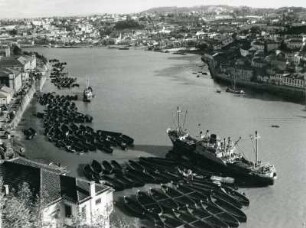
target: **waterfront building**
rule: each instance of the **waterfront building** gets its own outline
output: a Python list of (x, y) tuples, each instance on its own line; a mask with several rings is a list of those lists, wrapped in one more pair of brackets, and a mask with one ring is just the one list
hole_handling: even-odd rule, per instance
[(283, 80), (282, 79), (282, 84), (287, 86), (299, 88), (304, 88), (305, 81), (304, 76), (305, 75), (295, 74), (289, 74), (282, 78)]
[(35, 55), (30, 56), (26, 55), (22, 55), (18, 56), (2, 57), (0, 60), (0, 68), (5, 68), (10, 69), (21, 72), (22, 81), (28, 79), (29, 75), (29, 73), (35, 69), (37, 64)]
[(264, 50), (265, 46), (265, 43), (264, 42), (255, 40), (255, 41), (252, 42), (251, 45), (253, 47), (257, 50)]
[(8, 191), (13, 189), (18, 190), (23, 182), (27, 183), (33, 195), (33, 201), (38, 195), (40, 202), (44, 202), (41, 206), (41, 223), (51, 228), (82, 225), (92, 226), (98, 223), (101, 227), (110, 228), (109, 220), (109, 216), (113, 208), (113, 191), (110, 187), (70, 176), (68, 176), (66, 170), (57, 166), (51, 166), (19, 157), (9, 160), (1, 161), (0, 166), (0, 175), (3, 180), (3, 183)]
[(288, 39), (284, 41), (288, 49), (293, 50), (298, 50), (302, 48), (303, 44), (303, 38), (301, 37), (299, 38), (294, 38)]
[(13, 96), (14, 92), (13, 90), (5, 86), (2, 86), (0, 89), (0, 105), (6, 105), (10, 103)]
[(267, 65), (264, 59), (265, 58), (259, 57), (254, 57), (252, 60), (252, 66), (256, 68), (262, 68), (266, 66)]
[(14, 69), (4, 68), (0, 68), (0, 85), (4, 85), (10, 88), (11, 89), (15, 92), (19, 91), (22, 85), (22, 76), (20, 71)]
[(9, 57), (10, 55), (10, 47), (7, 45), (2, 45), (4, 46), (0, 46), (0, 59), (2, 55), (3, 58), (4, 57)]
[(266, 41), (266, 51), (268, 52), (278, 49), (280, 46), (280, 42), (271, 40), (267, 40), (269, 41)]

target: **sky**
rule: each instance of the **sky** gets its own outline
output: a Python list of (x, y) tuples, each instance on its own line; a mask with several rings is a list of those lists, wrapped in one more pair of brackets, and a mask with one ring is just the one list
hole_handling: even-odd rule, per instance
[(306, 0), (228, 0), (0, 0), (0, 18), (10, 18), (37, 17), (58, 16), (81, 15), (100, 13), (133, 13), (142, 11), (153, 7), (170, 6), (186, 7), (204, 5), (217, 5), (222, 4), (236, 6), (247, 6), (263, 8), (277, 8), (285, 6), (301, 6), (306, 8)]

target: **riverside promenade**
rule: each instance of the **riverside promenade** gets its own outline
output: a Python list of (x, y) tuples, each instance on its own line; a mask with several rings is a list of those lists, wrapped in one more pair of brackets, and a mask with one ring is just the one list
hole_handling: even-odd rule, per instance
[(7, 107), (7, 109), (0, 118), (0, 155), (2, 159), (10, 159), (17, 156), (24, 156), (25, 149), (14, 139), (14, 133), (15, 129), (21, 120), (24, 113), (36, 92), (40, 92), (45, 84), (47, 77), (49, 77), (51, 68), (49, 64), (47, 64), (37, 73), (41, 76), (37, 77), (30, 77), (29, 80), (24, 83), (21, 89), (19, 94), (14, 97), (11, 102)]

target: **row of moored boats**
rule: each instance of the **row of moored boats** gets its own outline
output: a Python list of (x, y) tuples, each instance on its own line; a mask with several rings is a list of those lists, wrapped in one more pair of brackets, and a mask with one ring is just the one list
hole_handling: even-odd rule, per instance
[(50, 75), (51, 83), (52, 83), (59, 89), (64, 88), (79, 87), (79, 85), (77, 82), (76, 84), (77, 78), (75, 78), (69, 77), (67, 72), (63, 72), (65, 68), (66, 62), (60, 62), (59, 60), (55, 59), (51, 60), (53, 61), (48, 61), (53, 63), (52, 66), (52, 71)]
[[(147, 184), (158, 184), (159, 188), (153, 188), (148, 191), (138, 191), (136, 195), (125, 197), (120, 201), (122, 206), (127, 209), (130, 214), (141, 218), (145, 218), (156, 225), (162, 227), (178, 227), (184, 225), (188, 227), (237, 227), (240, 222), (245, 222), (247, 218), (242, 208), (249, 205), (249, 200), (244, 194), (240, 193), (234, 185), (220, 182), (216, 183), (214, 178), (215, 174), (198, 168), (189, 166), (188, 164), (180, 165), (175, 160), (152, 157), (140, 157), (138, 161), (132, 160), (121, 164), (114, 160), (101, 162), (94, 160), (89, 164), (85, 165), (83, 170), (85, 175), (88, 179), (108, 185), (119, 191), (129, 188), (137, 188), (145, 186)], [(184, 174), (191, 169), (192, 178)]]
[(112, 153), (115, 146), (124, 150), (133, 145), (134, 141), (131, 137), (118, 132), (107, 131), (103, 130), (95, 130), (86, 124), (93, 122), (93, 117), (87, 114), (80, 113), (75, 103), (71, 101), (71, 97), (57, 95), (53, 93), (46, 93), (38, 95), (38, 100), (40, 104), (46, 107), (45, 111), (36, 113), (37, 117), (42, 119), (44, 128), (44, 133), (50, 142), (54, 143), (58, 147), (70, 152), (75, 152), (80, 153), (99, 150), (108, 153)]

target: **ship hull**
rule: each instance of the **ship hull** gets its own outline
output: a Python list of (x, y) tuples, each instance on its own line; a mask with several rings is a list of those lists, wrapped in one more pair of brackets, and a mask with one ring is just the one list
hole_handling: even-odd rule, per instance
[(218, 173), (222, 176), (227, 176), (235, 178), (235, 183), (241, 186), (256, 187), (263, 187), (275, 184), (274, 183), (274, 178), (260, 176), (254, 173), (253, 173), (246, 169), (241, 167), (234, 164), (229, 164), (231, 165), (225, 163), (220, 159), (210, 155), (211, 152), (205, 151), (205, 149), (199, 145), (189, 146), (183, 145), (184, 143), (177, 139), (170, 138), (173, 144), (173, 149), (171, 153), (174, 153), (179, 156), (183, 156), (188, 158), (191, 162), (199, 166), (210, 170)]

